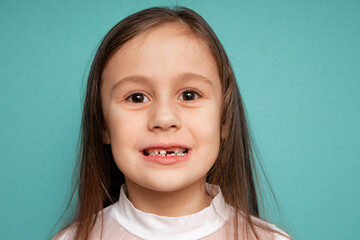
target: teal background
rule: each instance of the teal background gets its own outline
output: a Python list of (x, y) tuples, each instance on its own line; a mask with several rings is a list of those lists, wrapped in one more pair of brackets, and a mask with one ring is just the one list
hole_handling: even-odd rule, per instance
[(360, 58), (360, 0), (310, 0), (178, 1), (44, 1), (20, 1), (0, 0), (0, 151), (0, 239), (48, 239), (53, 227), (64, 208), (69, 194), (81, 113), (81, 104), (87, 71), (100, 40), (109, 29), (121, 19), (134, 12), (152, 6), (172, 6), (176, 4), (187, 6), (201, 14), (215, 30), (227, 51), (234, 68), (246, 106), (254, 136), (280, 205), (282, 214), (282, 225), (295, 239), (310, 240), (360, 239), (359, 223), (360, 213)]

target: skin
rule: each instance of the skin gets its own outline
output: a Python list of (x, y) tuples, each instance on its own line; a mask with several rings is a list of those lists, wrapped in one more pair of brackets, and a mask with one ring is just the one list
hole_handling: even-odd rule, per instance
[[(121, 47), (109, 60), (103, 72), (101, 87), (101, 97), (104, 116), (107, 128), (104, 139), (105, 143), (111, 144), (113, 156), (118, 167), (125, 176), (129, 199), (138, 210), (164, 216), (182, 216), (197, 212), (210, 205), (211, 198), (205, 193), (205, 179), (207, 173), (214, 163), (219, 153), (220, 137), (220, 118), (222, 101), (220, 79), (216, 64), (206, 44), (200, 39), (189, 33), (185, 27), (179, 24), (172, 23), (153, 28), (140, 34)], [(164, 165), (144, 160), (141, 150), (150, 145), (168, 143), (184, 144), (191, 149), (190, 158), (186, 161), (168, 165)], [(190, 100), (185, 96), (191, 96)], [(133, 101), (139, 98), (139, 102)]]

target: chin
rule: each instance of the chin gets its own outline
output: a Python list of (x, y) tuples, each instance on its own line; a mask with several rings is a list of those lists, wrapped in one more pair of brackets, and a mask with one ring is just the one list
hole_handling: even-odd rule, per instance
[(198, 185), (202, 183), (206, 184), (205, 183), (205, 176), (200, 178), (201, 179), (195, 178), (188, 178), (190, 177), (180, 179), (175, 177), (176, 176), (169, 176), (171, 177), (164, 178), (158, 179), (160, 178), (152, 179), (153, 181), (147, 183), (142, 187), (144, 187), (150, 190), (160, 192), (173, 192), (185, 189), (186, 188)]

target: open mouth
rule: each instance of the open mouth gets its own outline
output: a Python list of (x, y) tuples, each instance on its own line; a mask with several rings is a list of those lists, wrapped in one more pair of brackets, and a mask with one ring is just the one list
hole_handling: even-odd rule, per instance
[(146, 156), (162, 156), (164, 157), (169, 156), (182, 156), (187, 155), (189, 150), (185, 148), (178, 148), (174, 149), (147, 149), (143, 150), (143, 154)]

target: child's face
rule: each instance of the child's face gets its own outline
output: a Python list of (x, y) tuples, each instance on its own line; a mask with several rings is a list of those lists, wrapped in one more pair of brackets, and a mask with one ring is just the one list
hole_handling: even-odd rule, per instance
[[(144, 188), (157, 191), (173, 191), (204, 182), (207, 173), (215, 161), (218, 155), (220, 140), (220, 119), (222, 99), (220, 80), (216, 64), (204, 42), (184, 32), (184, 27), (177, 24), (167, 24), (141, 34), (125, 44), (111, 57), (103, 72), (101, 91), (102, 106), (107, 129), (105, 142), (111, 143), (113, 156), (117, 165), (125, 176), (126, 181)], [(188, 150), (186, 155), (156, 156), (146, 156), (161, 150), (171, 152), (179, 151), (183, 148)]]

